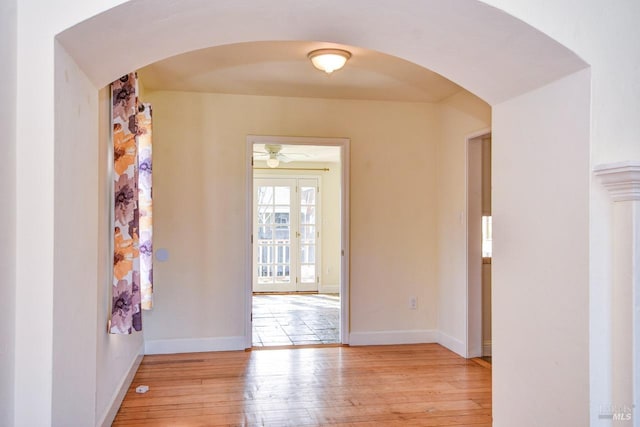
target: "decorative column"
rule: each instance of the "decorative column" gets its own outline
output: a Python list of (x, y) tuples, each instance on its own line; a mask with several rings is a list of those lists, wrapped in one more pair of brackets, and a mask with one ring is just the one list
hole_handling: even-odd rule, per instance
[(599, 177), (613, 200), (613, 253), (612, 262), (613, 272), (612, 307), (612, 349), (613, 363), (612, 370), (613, 398), (611, 413), (613, 421), (626, 421), (625, 425), (640, 427), (640, 161), (599, 165), (594, 170), (595, 175)]

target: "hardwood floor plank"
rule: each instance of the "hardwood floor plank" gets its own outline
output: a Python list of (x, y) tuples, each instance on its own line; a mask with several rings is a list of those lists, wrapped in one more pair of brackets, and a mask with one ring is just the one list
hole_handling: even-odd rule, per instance
[[(114, 421), (114, 426), (316, 426), (322, 425), (363, 426), (373, 425), (432, 426), (491, 426), (491, 369), (460, 357), (436, 344), (399, 346), (305, 348), (247, 352), (226, 352), (146, 356), (141, 365)], [(141, 383), (151, 387), (146, 394), (135, 394), (135, 387)]]

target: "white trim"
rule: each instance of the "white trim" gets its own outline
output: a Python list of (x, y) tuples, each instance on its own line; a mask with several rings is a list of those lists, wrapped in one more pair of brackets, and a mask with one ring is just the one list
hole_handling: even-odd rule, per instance
[[(593, 171), (595, 176), (599, 177), (603, 185), (607, 190), (615, 207), (613, 218), (613, 251), (616, 255), (613, 259), (613, 287), (619, 289), (621, 294), (631, 294), (631, 314), (623, 317), (613, 316), (612, 330), (630, 330), (631, 342), (627, 343), (627, 338), (614, 340), (613, 346), (620, 352), (630, 352), (630, 366), (621, 366), (614, 361), (613, 368), (614, 397), (618, 393), (626, 398), (626, 388), (621, 391), (619, 386), (620, 378), (628, 376), (630, 370), (632, 379), (631, 396), (633, 412), (632, 417), (634, 427), (640, 427), (640, 260), (640, 182), (640, 160), (597, 165)], [(618, 300), (614, 304), (627, 302)]]
[(614, 202), (623, 201), (636, 201), (640, 200), (640, 161), (631, 161), (627, 162), (622, 162), (598, 165), (594, 169), (594, 174), (599, 177), (612, 198)]
[(248, 135), (246, 141), (246, 216), (245, 220), (246, 236), (245, 259), (245, 325), (244, 348), (252, 348), (252, 305), (253, 247), (251, 241), (253, 229), (253, 172), (252, 161), (254, 144), (314, 145), (323, 146), (338, 146), (341, 150), (341, 191), (342, 195), (341, 206), (341, 243), (343, 254), (341, 262), (340, 296), (341, 304), (340, 313), (341, 319), (340, 334), (341, 344), (349, 344), (349, 320), (350, 316), (349, 289), (349, 214), (350, 210), (349, 206), (350, 142), (349, 138), (311, 137), (279, 136)]
[(318, 293), (323, 294), (339, 294), (340, 292), (340, 285), (338, 284), (324, 284), (320, 283), (318, 287)]
[(111, 426), (123, 401), (143, 358), (144, 345), (142, 345), (139, 350), (138, 355), (133, 360), (131, 366), (112, 396), (110, 405), (109, 405), (107, 410), (100, 419), (97, 425), (103, 427), (107, 427)]
[(354, 332), (350, 334), (350, 346), (381, 345), (413, 344), (424, 343), (438, 343), (438, 331), (434, 330), (396, 330), (393, 331)]
[(245, 336), (236, 336), (234, 337), (216, 337), (204, 338), (182, 339), (151, 340), (145, 342), (145, 354), (169, 354), (199, 352), (222, 351), (226, 351), (245, 350)]
[(464, 342), (445, 333), (441, 331), (438, 331), (438, 337), (437, 342), (441, 345), (450, 350), (465, 358), (466, 358), (466, 346)]

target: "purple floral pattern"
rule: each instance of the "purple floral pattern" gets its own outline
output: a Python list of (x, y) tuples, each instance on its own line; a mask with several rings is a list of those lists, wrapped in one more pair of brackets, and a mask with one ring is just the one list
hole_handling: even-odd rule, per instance
[(152, 110), (150, 104), (143, 103), (138, 106), (138, 113), (136, 117), (136, 125), (138, 152), (138, 179), (139, 199), (138, 203), (139, 215), (140, 245), (140, 288), (142, 309), (147, 310), (151, 309), (153, 305), (153, 270), (152, 255), (153, 251), (152, 240), (153, 233), (152, 218)]
[[(115, 334), (128, 334), (142, 329), (142, 308), (151, 308), (150, 263), (152, 251), (150, 224), (151, 166), (151, 106), (139, 103), (137, 93), (137, 74), (131, 73), (110, 84), (113, 104), (112, 117), (114, 156), (114, 253), (111, 318), (109, 332)], [(146, 289), (147, 294), (144, 305), (141, 289)], [(141, 116), (146, 110), (148, 114)], [(144, 240), (140, 242), (141, 235)]]

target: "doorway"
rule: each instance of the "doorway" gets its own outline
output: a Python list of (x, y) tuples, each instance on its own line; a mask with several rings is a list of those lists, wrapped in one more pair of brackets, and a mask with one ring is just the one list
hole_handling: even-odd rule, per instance
[(491, 320), (492, 227), (491, 190), (491, 134), (486, 130), (467, 138), (467, 353), (467, 357), (481, 357), (491, 362), (492, 333)]
[(348, 263), (347, 180), (348, 138), (303, 138), (260, 136), (248, 136), (247, 141), (248, 164), (247, 189), (249, 210), (246, 223), (251, 235), (248, 251), (247, 309), (249, 313), (246, 326), (247, 346), (262, 347), (315, 344), (320, 345), (348, 343)]

